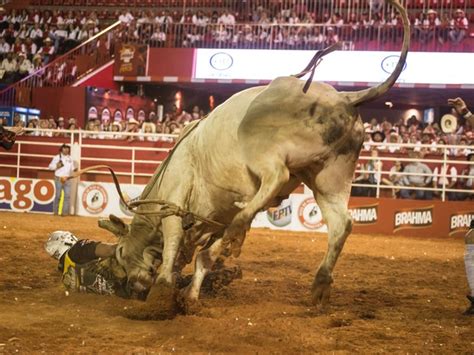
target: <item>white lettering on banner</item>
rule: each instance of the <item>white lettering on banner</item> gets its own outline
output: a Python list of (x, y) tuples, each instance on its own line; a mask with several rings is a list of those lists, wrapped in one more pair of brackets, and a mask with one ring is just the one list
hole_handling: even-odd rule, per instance
[(49, 180), (17, 179), (16, 178), (6, 179), (0, 179), (0, 209), (4, 209), (22, 212), (27, 212), (31, 211), (40, 212), (52, 212), (52, 201), (54, 200), (55, 190), (54, 183)]
[(372, 206), (364, 206), (348, 208), (352, 218), (355, 225), (359, 225), (372, 224), (378, 222), (378, 205)]
[(461, 212), (450, 217), (450, 235), (451, 235), (457, 232), (463, 232), (468, 230), (471, 222), (474, 218), (474, 212)]
[[(286, 76), (294, 74), (296, 68), (304, 68), (314, 55), (313, 51), (297, 50), (278, 50), (212, 49), (197, 49), (195, 79), (202, 79), (272, 80), (280, 76)], [(406, 67), (397, 82), (412, 84), (437, 84), (474, 85), (474, 72), (471, 68), (474, 61), (474, 53), (410, 52), (407, 59)], [(393, 64), (401, 53), (397, 52), (367, 51), (337, 51), (328, 55), (326, 59), (318, 66), (318, 81), (341, 82), (382, 82), (393, 69)], [(268, 57), (272, 57), (272, 65), (268, 65)], [(457, 63), (446, 67), (445, 63)], [(443, 68), (443, 70), (433, 70), (433, 68)]]
[(420, 209), (405, 211), (400, 211), (395, 213), (394, 231), (405, 228), (428, 227), (432, 225), (433, 221), (433, 206), (428, 208)]

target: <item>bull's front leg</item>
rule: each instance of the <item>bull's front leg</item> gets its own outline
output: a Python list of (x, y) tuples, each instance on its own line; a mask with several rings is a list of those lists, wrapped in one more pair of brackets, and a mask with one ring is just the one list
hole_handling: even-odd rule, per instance
[(206, 276), (212, 268), (218, 257), (222, 255), (222, 238), (219, 238), (210, 246), (200, 251), (197, 256), (195, 262), (195, 268), (191, 283), (180, 292), (180, 302), (182, 307), (186, 313), (192, 313), (199, 308), (198, 301), (202, 284)]
[(278, 193), (289, 180), (290, 176), (289, 171), (285, 165), (281, 163), (264, 170), (261, 170), (259, 174), (261, 178), (261, 184), (256, 194), (250, 202), (235, 216), (230, 224), (225, 231), (223, 239), (225, 249), (230, 245), (232, 254), (237, 258), (240, 254), (242, 245), (245, 238), (246, 232), (250, 227), (252, 221), (256, 214), (270, 203), (270, 202)]
[(150, 315), (154, 318), (166, 318), (172, 316), (176, 313), (176, 289), (175, 285), (176, 279), (173, 273), (173, 269), (184, 234), (181, 223), (181, 217), (171, 216), (162, 220), (162, 228), (164, 243), (162, 257), (162, 263), (160, 267), (159, 273), (154, 285), (151, 289), (147, 299), (149, 306), (154, 315)]

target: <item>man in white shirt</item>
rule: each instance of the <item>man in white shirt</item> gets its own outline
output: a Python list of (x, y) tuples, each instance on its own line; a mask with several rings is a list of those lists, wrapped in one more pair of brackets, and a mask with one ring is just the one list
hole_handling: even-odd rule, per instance
[(0, 54), (5, 54), (9, 52), (10, 52), (10, 46), (6, 41), (4, 37), (2, 37), (4, 36), (0, 37)]
[(54, 34), (54, 44), (55, 52), (57, 53), (59, 49), (59, 46), (65, 41), (68, 36), (68, 33), (63, 23), (58, 23), (58, 28), (54, 31), (53, 36)]
[(31, 30), (29, 34), (29, 37), (33, 40), (40, 40), (43, 36), (43, 32), (40, 27), (39, 23), (35, 23), (34, 27)]
[[(438, 189), (442, 191), (443, 186), (447, 189), (454, 189), (457, 183), (457, 170), (455, 166), (451, 165), (445, 165), (441, 164), (440, 166), (436, 166), (433, 172), (433, 187)], [(456, 200), (456, 192), (446, 191), (447, 199), (451, 201)]]
[(218, 24), (223, 24), (227, 26), (231, 26), (235, 25), (235, 18), (228, 10), (224, 10), (224, 13), (220, 16), (218, 20)]
[(18, 69), (17, 62), (13, 57), (13, 53), (9, 52), (4, 60), (3, 60), (0, 68), (4, 73), (3, 78), (2, 78), (4, 82), (9, 83), (15, 80), (15, 77)]
[(119, 21), (127, 25), (131, 23), (134, 18), (132, 14), (131, 16), (131, 13), (126, 11), (127, 10), (123, 10), (121, 14), (118, 19), (119, 19)]
[[(58, 215), (65, 216), (69, 215), (70, 204), (71, 182), (68, 178), (72, 175), (75, 169), (74, 162), (70, 154), (70, 147), (64, 143), (60, 148), (60, 153), (52, 158), (53, 159), (49, 165), (48, 170), (55, 170), (55, 196), (53, 204), (53, 209), (54, 215)], [(61, 191), (65, 192), (61, 212), (59, 209), (60, 203)]]
[(33, 67), (31, 62), (26, 57), (25, 53), (20, 53), (18, 56), (18, 71), (21, 78), (25, 77), (33, 72)]

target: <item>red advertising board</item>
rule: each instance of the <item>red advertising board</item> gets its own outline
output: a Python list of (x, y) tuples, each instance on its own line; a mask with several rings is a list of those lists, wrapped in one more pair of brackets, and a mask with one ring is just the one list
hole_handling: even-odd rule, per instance
[(353, 229), (353, 233), (374, 234), (390, 234), (414, 236), (433, 236), (438, 237), (463, 235), (468, 229), (470, 221), (474, 218), (474, 204), (472, 201), (460, 202), (452, 202), (448, 201), (444, 202), (437, 200), (426, 201), (383, 198), (378, 199), (370, 198), (351, 198), (349, 205), (350, 212), (354, 221)]

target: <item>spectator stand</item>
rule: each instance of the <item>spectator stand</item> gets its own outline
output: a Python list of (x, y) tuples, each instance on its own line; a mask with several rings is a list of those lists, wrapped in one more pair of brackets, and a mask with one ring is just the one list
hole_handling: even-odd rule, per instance
[(11, 85), (0, 92), (0, 105), (5, 106), (22, 106), (29, 107), (32, 105), (31, 100), (31, 93), (35, 88), (44, 87), (61, 87), (70, 86), (75, 82), (89, 73), (105, 64), (109, 63), (114, 58), (115, 42), (117, 37), (117, 32), (120, 28), (121, 24), (117, 22), (93, 36), (83, 43), (71, 50), (67, 53), (49, 62), (47, 65), (39, 67), (29, 75), (23, 79)]
[[(289, 0), (238, 1), (234, 0), (138, 0), (124, 2), (113, 0), (37, 0), (31, 9), (40, 11), (40, 16), (50, 18), (45, 12), (52, 12), (51, 18), (66, 17), (65, 12), (78, 13), (82, 16), (89, 16), (84, 10), (84, 6), (98, 19), (103, 22), (119, 19), (132, 28), (127, 31), (136, 41), (143, 40), (150, 41), (152, 46), (166, 46), (175, 47), (198, 46), (197, 41), (202, 41), (204, 47), (239, 48), (243, 45), (249, 48), (275, 48), (290, 49), (296, 47), (309, 50), (314, 49), (313, 41), (329, 41), (337, 39), (347, 42), (347, 48), (361, 50), (399, 50), (396, 46), (401, 40), (401, 21), (398, 13), (383, 1), (373, 0), (349, 0), (296, 2)], [(413, 27), (413, 42), (411, 50), (430, 51), (471, 51), (474, 47), (470, 34), (473, 30), (474, 11), (472, 2), (464, 0), (401, 0), (408, 9)], [(246, 38), (246, 44), (238, 43), (234, 36)], [(320, 31), (312, 31), (313, 25), (319, 25)], [(457, 20), (460, 15), (463, 21)], [(220, 29), (220, 25), (224, 25), (224, 29)], [(246, 26), (251, 26), (250, 32)], [(322, 35), (324, 40), (318, 39)]]
[[(122, 183), (144, 184), (153, 174), (157, 166), (163, 161), (174, 144), (177, 135), (164, 134), (120, 132), (104, 132), (77, 130), (26, 129), (26, 131), (37, 136), (21, 136), (11, 152), (0, 151), (2, 176), (15, 176), (19, 178), (50, 178), (51, 173), (46, 170), (49, 161), (56, 153), (58, 146), (63, 143), (71, 144), (73, 148), (73, 156), (78, 160), (80, 169), (96, 165), (110, 165), (122, 179)], [(443, 201), (448, 200), (450, 195), (455, 194), (455, 200), (473, 199), (474, 195), (474, 151), (471, 146), (445, 145), (436, 147), (440, 152), (436, 155), (432, 154), (420, 159), (409, 157), (404, 153), (387, 153), (376, 156), (361, 155), (355, 177), (365, 174), (378, 176), (370, 183), (354, 183), (353, 188), (362, 188), (375, 192), (365, 195), (378, 198), (386, 196), (398, 198), (398, 191), (404, 188), (416, 191), (428, 191), (434, 194), (431, 198), (438, 198)], [(401, 171), (395, 171), (390, 168), (397, 162), (409, 164), (421, 162), (432, 168), (430, 173), (417, 173)], [(407, 186), (396, 182), (396, 177), (421, 176), (430, 182), (436, 179), (442, 179), (442, 184), (422, 186)], [(422, 149), (433, 149), (432, 145), (382, 143), (386, 147), (392, 146), (410, 151)], [(94, 181), (112, 181), (105, 171), (92, 171), (82, 179)], [(468, 161), (465, 156), (451, 157), (452, 150), (467, 152)], [(381, 147), (381, 143), (368, 143), (371, 151)], [(451, 178), (457, 179), (456, 185), (450, 188), (447, 184)], [(370, 161), (379, 163), (371, 165), (376, 168), (366, 169), (367, 165)], [(456, 177), (447, 167), (456, 167)], [(438, 166), (438, 174), (433, 172)], [(397, 193), (392, 194), (395, 189)]]

